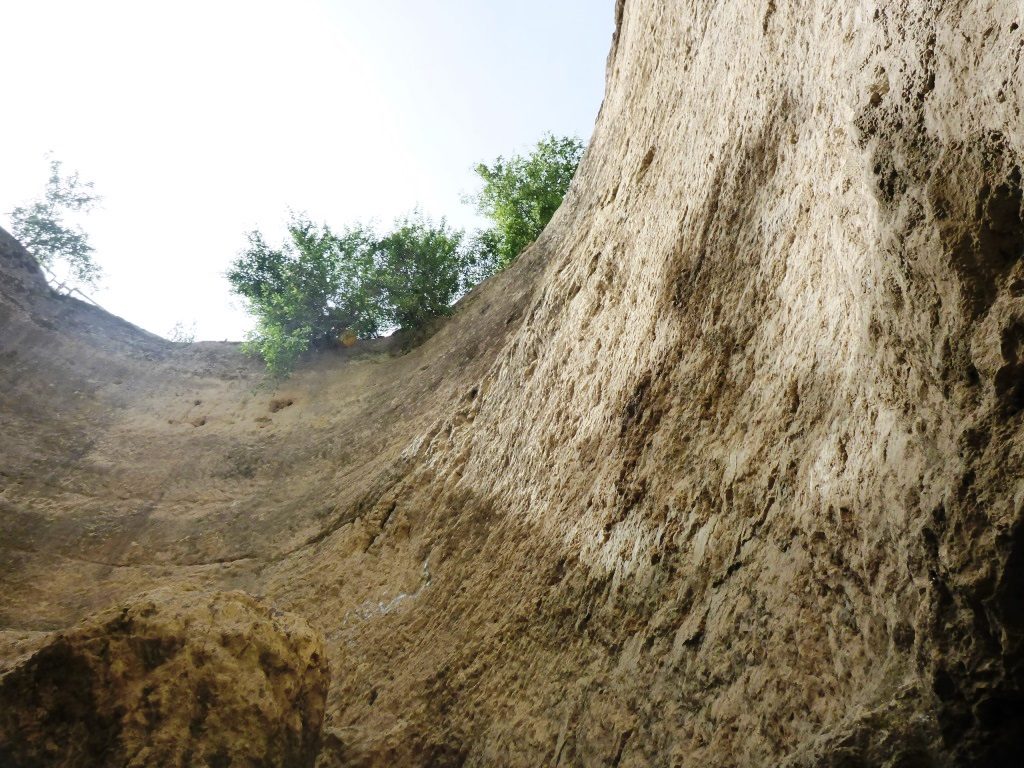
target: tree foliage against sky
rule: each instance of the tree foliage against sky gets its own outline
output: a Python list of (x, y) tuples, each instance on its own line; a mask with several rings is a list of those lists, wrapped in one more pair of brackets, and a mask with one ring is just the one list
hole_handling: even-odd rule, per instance
[(479, 163), (475, 170), (484, 183), (482, 190), (472, 198), (479, 212), (494, 221), (494, 227), (478, 236), (481, 247), (491, 250), (495, 256), (498, 268), (504, 268), (538, 237), (560, 206), (574, 176), (585, 149), (583, 142), (575, 137), (559, 137), (549, 134), (543, 138), (529, 154), (498, 158), (491, 164)]
[(67, 222), (67, 214), (89, 212), (101, 199), (93, 190), (93, 183), (81, 181), (77, 172), (66, 176), (61, 173), (61, 161), (51, 160), (49, 177), (43, 197), (27, 205), (18, 207), (10, 212), (12, 233), (41, 265), (51, 269), (60, 264), (66, 266), (70, 280), (94, 287), (102, 272), (93, 257), (94, 250), (84, 230), (79, 225)]
[(490, 165), (480, 163), (475, 170), (484, 182), (483, 189), (470, 199), (493, 223), (492, 227), (469, 236), (448, 226), (443, 218), (436, 224), (418, 210), (396, 221), (390, 231), (381, 235), (365, 225), (354, 225), (337, 234), (326, 225), (316, 225), (303, 216), (293, 216), (288, 225), (288, 240), (279, 248), (271, 247), (258, 230), (249, 234), (249, 244), (226, 274), (234, 292), (243, 297), (257, 322), (247, 347), (264, 358), (273, 375), (289, 374), (299, 356), (309, 349), (375, 337), (394, 328), (420, 332), (435, 318), (449, 313), (456, 298), (509, 263), (538, 236), (560, 206), (585, 149), (579, 138), (547, 136), (526, 156), (499, 157)]
[(365, 225), (356, 225), (337, 235), (327, 225), (315, 225), (303, 216), (294, 216), (288, 226), (289, 239), (280, 249), (269, 246), (260, 232), (249, 233), (249, 246), (234, 263), (227, 276), (235, 292), (245, 298), (258, 323), (248, 342), (250, 350), (263, 356), (271, 373), (280, 376), (289, 374), (298, 357), (308, 349), (336, 345), (349, 337), (371, 339), (390, 329), (421, 330), (431, 319), (448, 313), (454, 300), (468, 287), (473, 254), (462, 246), (462, 233), (449, 228), (443, 220), (436, 224), (417, 211), (396, 222), (393, 231), (381, 236)]
[(394, 230), (375, 243), (374, 262), (388, 322), (393, 326), (406, 329), (421, 329), (432, 319), (449, 313), (453, 301), (472, 286), (470, 271), (475, 255), (462, 247), (464, 232), (448, 228), (444, 220), (435, 226), (418, 212), (397, 221)]

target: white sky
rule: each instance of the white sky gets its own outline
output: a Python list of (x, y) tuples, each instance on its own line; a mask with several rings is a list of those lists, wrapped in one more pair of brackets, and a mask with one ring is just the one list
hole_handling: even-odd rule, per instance
[(473, 163), (531, 147), (546, 131), (589, 139), (603, 93), (604, 66), (613, 27), (613, 0), (278, 0), (179, 0), (174, 3), (101, 0), (3, 0), (0, 89), (5, 114), (0, 124), (0, 225), (7, 227), (10, 208), (41, 195), (48, 175), (46, 151), (94, 184), (104, 203), (83, 221), (106, 277), (93, 297), (105, 308), (153, 332), (166, 335), (177, 322), (196, 326), (196, 339), (240, 339), (251, 324), (222, 276), (245, 242), (244, 233), (258, 226), (273, 243), (280, 239), (289, 206), (338, 227), (357, 221), (388, 222), (418, 204), (429, 214), (468, 228), (479, 222), (461, 197), (477, 187)]

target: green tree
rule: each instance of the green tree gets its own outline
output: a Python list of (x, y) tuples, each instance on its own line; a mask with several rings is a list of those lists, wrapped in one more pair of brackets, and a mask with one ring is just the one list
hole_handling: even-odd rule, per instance
[(479, 163), (475, 170), (484, 183), (483, 189), (471, 198), (479, 212), (493, 221), (493, 227), (477, 235), (473, 242), (481, 262), (490, 261), (495, 271), (505, 267), (538, 237), (560, 206), (583, 155), (585, 145), (577, 137), (557, 137), (548, 133), (527, 156), (498, 157), (491, 165)]
[(443, 220), (437, 225), (418, 212), (397, 221), (394, 230), (382, 237), (364, 225), (351, 226), (340, 235), (303, 217), (293, 217), (288, 226), (289, 239), (280, 249), (269, 246), (259, 231), (249, 233), (249, 244), (226, 274), (234, 292), (243, 297), (258, 323), (247, 344), (248, 351), (262, 355), (272, 375), (285, 376), (291, 371), (298, 357), (311, 348), (329, 347), (350, 336), (368, 340), (396, 327), (414, 331), (423, 329), (431, 319), (448, 313), (454, 300), (467, 288), (474, 255), (462, 246), (463, 233), (449, 229)]
[(81, 181), (77, 172), (67, 176), (62, 175), (60, 160), (51, 160), (49, 177), (43, 198), (16, 208), (10, 213), (12, 233), (41, 265), (53, 269), (58, 263), (66, 265), (69, 278), (94, 288), (102, 272), (93, 257), (94, 251), (82, 227), (66, 222), (66, 214), (88, 212), (102, 199), (93, 192), (93, 183)]
[(499, 157), (492, 165), (480, 164), (476, 169), (485, 185), (472, 200), (495, 224), (467, 239), (464, 232), (450, 228), (444, 219), (436, 224), (418, 211), (396, 221), (392, 230), (382, 236), (362, 224), (347, 229), (339, 235), (302, 217), (293, 216), (288, 226), (289, 240), (279, 248), (271, 248), (258, 230), (249, 234), (249, 244), (226, 274), (234, 292), (243, 297), (258, 323), (246, 347), (263, 357), (273, 375), (288, 375), (299, 356), (311, 348), (328, 346), (353, 337), (367, 339), (395, 329), (420, 332), (435, 318), (450, 313), (453, 303), (475, 284), (507, 265), (540, 234), (559, 207), (581, 160), (585, 145), (576, 138), (547, 135), (528, 156)]
[(443, 218), (437, 226), (417, 211), (395, 222), (395, 229), (375, 243), (375, 257), (378, 282), (381, 288), (389, 324), (402, 329), (415, 330), (423, 328), (431, 319), (448, 314), (454, 301), (468, 286), (472, 257), (470, 252), (462, 248), (464, 233), (449, 228)]
[(385, 318), (370, 299), (375, 287), (371, 232), (361, 228), (351, 229), (338, 236), (326, 226), (317, 226), (303, 216), (293, 216), (287, 227), (289, 238), (279, 249), (271, 247), (259, 231), (248, 234), (249, 245), (232, 265), (227, 275), (233, 290), (247, 301), (249, 311), (256, 317), (257, 326), (248, 339), (247, 350), (262, 355), (273, 375), (287, 375), (300, 355), (312, 347), (330, 345), (349, 328), (362, 338), (373, 338), (379, 331)]

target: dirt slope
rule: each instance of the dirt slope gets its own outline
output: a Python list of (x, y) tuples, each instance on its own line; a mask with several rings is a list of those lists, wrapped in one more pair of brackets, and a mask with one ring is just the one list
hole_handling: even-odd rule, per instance
[(152, 587), (247, 591), (305, 619), (323, 636), (332, 674), (317, 765), (791, 765), (1013, 765), (1021, 761), (1024, 531), (1024, 211), (1022, 197), (1024, 11), (1015, 0), (824, 3), (777, 0), (619, 0), (605, 102), (587, 155), (564, 207), (538, 242), (508, 271), (476, 291), (424, 347), (396, 357), (384, 345), (313, 359), (277, 392), (262, 389), (259, 368), (227, 344), (170, 345), (79, 303), (50, 296), (14, 244), (0, 239), (0, 636), (0, 655), (15, 671), (57, 630)]

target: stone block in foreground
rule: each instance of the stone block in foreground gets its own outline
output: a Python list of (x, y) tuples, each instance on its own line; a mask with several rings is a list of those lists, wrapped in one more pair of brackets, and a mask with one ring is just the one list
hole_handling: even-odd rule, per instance
[(0, 765), (13, 767), (72, 766), (312, 766), (316, 755), (330, 674), (321, 639), (300, 617), (278, 611), (242, 592), (216, 593), (159, 589), (95, 615), (67, 631), (54, 634), (50, 642), (0, 677)]

